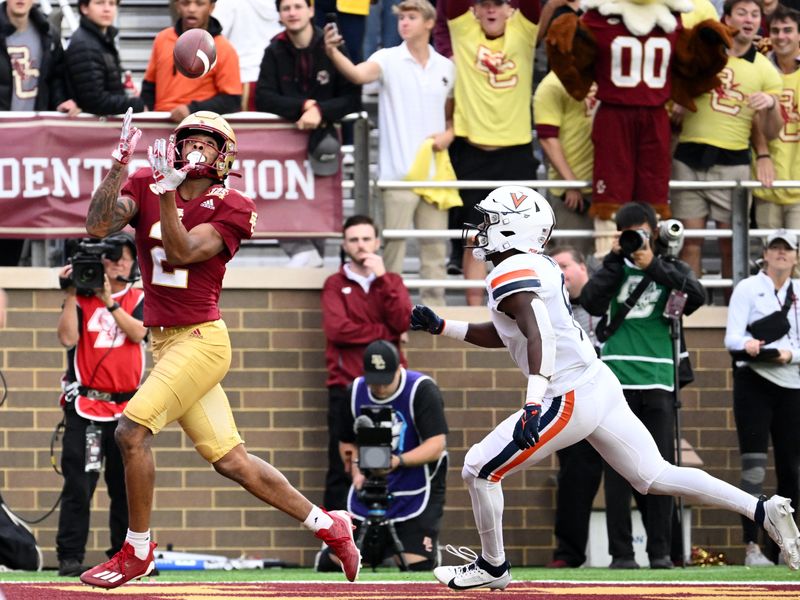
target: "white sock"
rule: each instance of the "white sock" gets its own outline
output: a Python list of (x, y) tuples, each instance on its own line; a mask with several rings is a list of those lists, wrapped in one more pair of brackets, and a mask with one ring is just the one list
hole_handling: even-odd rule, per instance
[(695, 505), (705, 505), (734, 511), (754, 521), (755, 515), (759, 500), (746, 492), (728, 483), (713, 477), (700, 469), (668, 465), (658, 476), (646, 493), (664, 495), (681, 496)]
[(333, 523), (332, 518), (320, 508), (314, 504), (311, 511), (303, 523), (303, 526), (315, 533), (321, 530), (330, 528)]
[(471, 499), (473, 511), (481, 542), (481, 554), (488, 563), (494, 566), (499, 566), (505, 563), (505, 557), (502, 532), (502, 518), (504, 507), (504, 501), (501, 484), (472, 476), (465, 478)]
[(149, 528), (146, 532), (135, 532), (129, 529), (127, 530), (126, 541), (133, 546), (136, 557), (141, 560), (145, 560), (148, 556), (150, 551), (150, 532)]

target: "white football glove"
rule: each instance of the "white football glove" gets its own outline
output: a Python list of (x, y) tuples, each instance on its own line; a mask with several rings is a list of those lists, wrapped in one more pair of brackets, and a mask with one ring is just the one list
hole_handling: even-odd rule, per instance
[(129, 107), (123, 119), (123, 124), (118, 145), (116, 149), (112, 152), (112, 157), (123, 165), (127, 165), (132, 156), (138, 141), (142, 134), (141, 130), (131, 125), (133, 110)]
[(175, 141), (174, 136), (170, 136), (169, 142), (162, 138), (156, 139), (153, 146), (148, 148), (148, 159), (151, 165), (155, 182), (149, 186), (153, 193), (160, 195), (170, 191), (175, 191), (180, 184), (185, 180), (187, 173), (191, 167), (189, 164), (181, 169), (175, 169), (174, 165), (175, 151)]

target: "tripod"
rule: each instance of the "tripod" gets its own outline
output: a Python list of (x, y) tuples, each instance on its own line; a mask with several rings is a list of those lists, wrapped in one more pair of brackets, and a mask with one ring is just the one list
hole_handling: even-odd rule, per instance
[[(673, 347), (673, 373), (674, 403), (673, 401), (675, 445), (676, 450), (675, 459), (676, 466), (680, 467), (682, 463), (680, 408), (681, 409), (679, 374), (681, 343), (682, 315), (685, 302), (685, 293), (682, 300), (672, 302), (673, 296), (683, 294), (674, 290), (667, 303), (664, 314), (670, 323), (670, 335)], [(680, 495), (677, 500), (677, 522), (679, 534), (680, 565), (685, 568), (685, 552), (683, 531), (684, 501)]]
[(370, 478), (364, 486), (362, 491), (369, 491), (361, 498), (368, 506), (367, 515), (359, 531), (356, 544), (362, 554), (365, 563), (371, 565), (374, 571), (382, 563), (386, 544), (390, 541), (392, 545), (393, 555), (398, 559), (400, 571), (408, 571), (408, 566), (404, 556), (404, 547), (397, 534), (394, 523), (386, 518), (387, 507), (393, 496), (386, 489), (385, 481)]

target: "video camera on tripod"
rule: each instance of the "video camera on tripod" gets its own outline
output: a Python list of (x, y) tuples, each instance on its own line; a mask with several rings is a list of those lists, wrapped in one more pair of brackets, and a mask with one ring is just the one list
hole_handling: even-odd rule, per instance
[(390, 406), (362, 406), (360, 415), (355, 419), (354, 426), (359, 454), (358, 466), (366, 478), (358, 494), (358, 498), (367, 508), (367, 514), (356, 543), (362, 553), (364, 562), (374, 568), (382, 563), (387, 542), (392, 542), (394, 554), (398, 557), (402, 570), (408, 570), (403, 555), (403, 546), (397, 535), (393, 523), (386, 518), (387, 509), (394, 496), (388, 491), (388, 483), (385, 472), (391, 469), (392, 444), (394, 411)]
[(369, 507), (370, 511), (383, 509), (381, 516), (385, 516), (385, 509), (391, 500), (388, 488), (386, 477), (377, 473), (391, 468), (392, 440), (392, 429), (393, 409), (390, 407), (362, 406), (360, 415), (355, 419), (354, 425), (356, 436), (356, 444), (359, 450), (359, 468), (367, 478), (358, 494), (359, 499)]

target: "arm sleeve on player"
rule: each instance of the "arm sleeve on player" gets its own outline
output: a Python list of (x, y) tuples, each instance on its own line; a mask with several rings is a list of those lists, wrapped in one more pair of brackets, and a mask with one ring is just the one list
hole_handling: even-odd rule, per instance
[[(542, 347), (541, 350), (542, 355), (540, 368), (538, 374), (549, 379), (554, 373), (556, 350), (556, 337), (544, 301), (537, 296), (530, 303), (536, 319), (540, 334)], [(531, 373), (532, 376), (538, 373)]]

